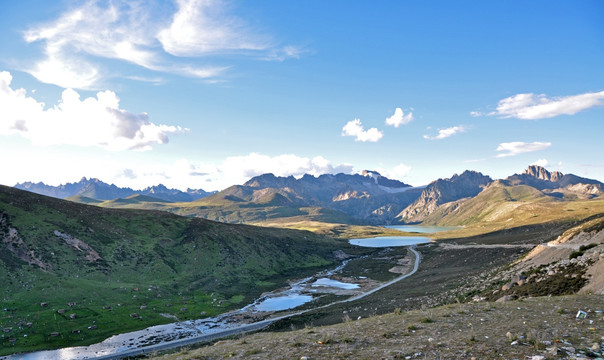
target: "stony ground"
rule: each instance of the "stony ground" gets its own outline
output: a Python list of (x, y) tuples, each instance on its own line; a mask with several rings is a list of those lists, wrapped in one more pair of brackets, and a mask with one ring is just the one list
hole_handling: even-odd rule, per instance
[[(558, 359), (602, 358), (604, 342), (604, 295), (574, 295), (572, 296), (532, 298), (501, 303), (489, 303), (485, 302), (448, 305), (429, 309), (404, 312), (398, 311), (389, 314), (362, 319), (350, 319), (346, 314), (342, 314), (345, 323), (322, 327), (309, 326), (292, 331), (259, 333), (243, 336), (194, 349), (185, 349), (180, 352), (158, 358), (164, 360), (189, 359), (350, 359)], [(579, 310), (586, 311), (586, 319), (577, 319), (576, 315)]]

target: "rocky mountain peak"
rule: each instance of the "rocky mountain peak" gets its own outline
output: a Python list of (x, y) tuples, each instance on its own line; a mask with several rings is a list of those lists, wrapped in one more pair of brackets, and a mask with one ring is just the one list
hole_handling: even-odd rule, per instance
[(550, 172), (543, 167), (538, 165), (530, 165), (524, 172), (524, 174), (534, 177), (538, 179), (547, 181), (556, 182), (560, 181), (564, 175), (558, 171)]
[(400, 181), (387, 178), (381, 175), (379, 172), (370, 170), (363, 170), (361, 173), (362, 176), (372, 178), (377, 185), (393, 188), (404, 188), (411, 186)]

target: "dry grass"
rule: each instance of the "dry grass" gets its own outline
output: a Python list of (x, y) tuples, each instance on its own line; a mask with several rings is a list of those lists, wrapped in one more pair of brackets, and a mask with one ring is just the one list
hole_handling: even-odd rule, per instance
[[(595, 312), (604, 308), (604, 297), (595, 295), (587, 296), (575, 296), (535, 298), (505, 303), (477, 303), (449, 305), (431, 309), (394, 313), (323, 327), (308, 327), (299, 330), (280, 333), (258, 333), (231, 340), (221, 341), (213, 345), (159, 357), (164, 360), (189, 359), (222, 359), (228, 357), (246, 359), (298, 359), (305, 357), (312, 359), (345, 359), (349, 358), (368, 359), (445, 359), (494, 358), (510, 359), (536, 355), (557, 358), (565, 356), (566, 352), (563, 348), (572, 346), (578, 351), (587, 351), (595, 343), (602, 344), (604, 332), (604, 321), (602, 312)], [(580, 309), (588, 311), (587, 319), (576, 319), (575, 314)]]

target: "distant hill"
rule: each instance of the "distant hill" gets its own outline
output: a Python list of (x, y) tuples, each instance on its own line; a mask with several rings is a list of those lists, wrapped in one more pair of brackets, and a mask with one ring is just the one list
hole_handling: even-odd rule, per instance
[[(4, 309), (0, 322), (5, 338), (18, 338), (17, 345), (27, 348), (27, 343), (47, 348), (96, 342), (114, 334), (172, 321), (162, 315), (184, 319), (199, 318), (202, 311), (210, 316), (227, 310), (259, 296), (263, 292), (284, 285), (287, 279), (307, 276), (336, 263), (334, 251), (344, 249), (348, 254), (360, 253), (348, 244), (303, 231), (225, 224), (197, 218), (189, 218), (157, 211), (109, 209), (62, 200), (0, 185), (0, 294), (0, 308)], [(0, 356), (17, 351), (1, 346)], [(142, 195), (134, 195), (129, 201), (146, 200)], [(50, 332), (58, 332), (61, 336), (49, 337)]]
[[(503, 180), (497, 180), (485, 186), (483, 190), (475, 196), (445, 203), (437, 207), (427, 216), (423, 217), (422, 221), (427, 224), (452, 225), (465, 225), (481, 223), (508, 223), (512, 224), (525, 221), (531, 218), (551, 219), (570, 215), (574, 211), (570, 204), (580, 200), (587, 200), (597, 198), (602, 194), (602, 183), (591, 179), (582, 178), (572, 174), (563, 174), (559, 172), (550, 172), (540, 166), (530, 166), (524, 173), (513, 175)], [(558, 215), (554, 212), (563, 212)], [(564, 204), (568, 204), (564, 210)]]
[(193, 201), (215, 193), (216, 192), (209, 192), (199, 189), (189, 189), (185, 192), (175, 189), (169, 189), (161, 184), (156, 186), (148, 187), (142, 190), (135, 190), (128, 188), (120, 188), (115, 185), (106, 183), (96, 178), (82, 178), (79, 182), (73, 183), (69, 183), (57, 186), (47, 185), (41, 182), (35, 183), (29, 182), (19, 183), (14, 186), (15, 188), (61, 199), (72, 198), (77, 201), (77, 196), (80, 195), (84, 197), (99, 200), (111, 200), (119, 198), (125, 198), (136, 194), (143, 195), (147, 195), (161, 200), (173, 202), (184, 202)]
[(604, 184), (596, 180), (581, 177), (571, 174), (563, 174), (560, 172), (548, 172), (545, 168), (535, 165), (531, 165), (521, 174), (516, 174), (505, 179), (505, 183), (512, 186), (519, 185), (528, 185), (557, 197), (564, 197), (588, 199), (600, 195), (604, 192)]
[(425, 218), (436, 211), (441, 205), (462, 199), (476, 196), (489, 184), (493, 181), (490, 177), (474, 171), (466, 171), (459, 175), (456, 174), (450, 178), (446, 179), (439, 179), (429, 184), (422, 192), (417, 200), (397, 215), (397, 220), (407, 223), (418, 223), (424, 221)]
[[(265, 174), (253, 178), (242, 185), (234, 185), (216, 194), (196, 201), (190, 204), (190, 214), (220, 221), (239, 222), (259, 221), (283, 217), (292, 217), (309, 215), (309, 208), (315, 214), (313, 220), (333, 222), (384, 224), (392, 220), (397, 213), (417, 198), (421, 190), (410, 186), (399, 181), (386, 178), (374, 171), (364, 171), (364, 175), (330, 174), (315, 177), (307, 174), (298, 179), (291, 177), (278, 177), (271, 174)], [(317, 212), (316, 209), (325, 209)]]
[[(367, 225), (380, 225), (398, 223), (433, 223), (466, 224), (482, 216), (469, 210), (493, 206), (494, 203), (477, 206), (465, 206), (453, 216), (452, 212), (488, 189), (495, 182), (492, 178), (475, 171), (468, 170), (449, 178), (439, 179), (424, 187), (412, 187), (400, 181), (387, 178), (375, 171), (366, 170), (359, 174), (327, 174), (316, 177), (308, 174), (300, 178), (276, 176), (270, 173), (254, 177), (242, 185), (234, 185), (217, 193), (207, 193), (202, 190), (189, 190), (185, 192), (169, 189), (161, 185), (138, 191), (106, 184), (96, 179), (83, 179), (78, 183), (52, 187), (41, 184), (24, 183), (17, 186), (28, 190), (42, 192), (54, 196), (63, 196), (69, 193), (78, 193), (67, 198), (73, 201), (113, 208), (134, 208), (162, 210), (185, 216), (192, 216), (229, 223), (288, 223), (307, 221)], [(550, 172), (541, 166), (531, 165), (521, 174), (516, 174), (497, 181), (496, 186), (478, 198), (484, 201), (496, 200), (496, 204), (514, 202), (515, 194), (528, 193), (540, 195), (529, 201), (560, 200), (564, 201), (587, 200), (600, 197), (604, 192), (604, 184), (598, 181), (560, 172)], [(508, 200), (497, 195), (504, 188), (513, 197)]]

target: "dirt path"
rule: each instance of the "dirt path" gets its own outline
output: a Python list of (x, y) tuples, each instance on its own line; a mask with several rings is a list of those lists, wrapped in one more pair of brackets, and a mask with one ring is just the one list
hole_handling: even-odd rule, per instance
[(489, 244), (491, 245), (481, 244), (462, 245), (447, 243), (438, 243), (441, 248), (448, 249), (456, 249), (479, 248), (525, 248), (529, 249), (535, 247), (535, 244)]

